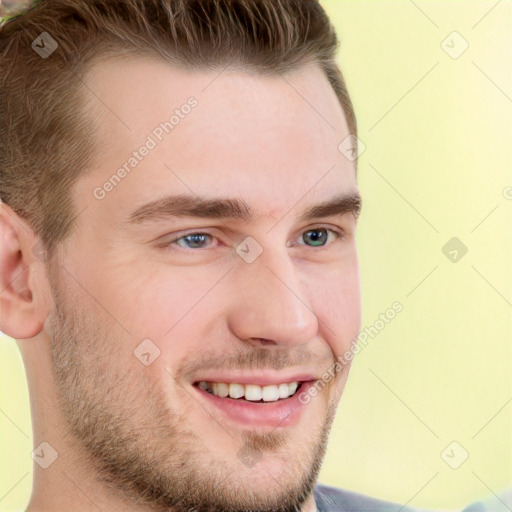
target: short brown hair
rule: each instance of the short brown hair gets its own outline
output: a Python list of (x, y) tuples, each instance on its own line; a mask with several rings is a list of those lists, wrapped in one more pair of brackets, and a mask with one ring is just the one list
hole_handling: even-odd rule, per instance
[[(0, 198), (33, 227), (51, 257), (57, 244), (71, 232), (75, 214), (70, 195), (71, 187), (84, 172), (94, 152), (92, 121), (84, 114), (84, 86), (80, 78), (96, 58), (120, 53), (156, 55), (184, 68), (222, 69), (232, 63), (263, 74), (286, 73), (309, 61), (317, 62), (326, 74), (345, 113), (350, 133), (357, 135), (356, 118), (342, 74), (334, 59), (339, 44), (336, 33), (318, 0), (41, 0), (26, 13), (0, 25), (0, 138)], [(43, 59), (31, 45), (44, 31), (58, 42), (58, 49)]]

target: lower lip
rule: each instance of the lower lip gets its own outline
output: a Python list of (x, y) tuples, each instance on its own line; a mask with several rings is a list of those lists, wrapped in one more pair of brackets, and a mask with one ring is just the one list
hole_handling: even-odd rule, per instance
[(299, 422), (301, 415), (308, 405), (299, 402), (299, 395), (307, 391), (314, 383), (314, 381), (303, 382), (295, 395), (286, 399), (279, 400), (272, 402), (253, 402), (242, 399), (222, 398), (214, 395), (200, 388), (196, 384), (194, 387), (201, 396), (212, 406), (219, 410), (230, 419), (240, 424), (253, 427), (270, 427), (274, 429), (280, 427), (290, 427), (295, 425)]

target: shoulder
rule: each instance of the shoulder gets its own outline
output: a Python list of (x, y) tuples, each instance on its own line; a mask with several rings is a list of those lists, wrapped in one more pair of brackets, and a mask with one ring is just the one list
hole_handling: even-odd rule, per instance
[(366, 496), (353, 492), (319, 484), (315, 487), (314, 496), (318, 512), (417, 512), (413, 509), (399, 504), (384, 501)]
[(463, 509), (463, 512), (508, 512), (512, 510), (512, 486), (498, 495), (496, 495), (481, 501), (475, 502)]

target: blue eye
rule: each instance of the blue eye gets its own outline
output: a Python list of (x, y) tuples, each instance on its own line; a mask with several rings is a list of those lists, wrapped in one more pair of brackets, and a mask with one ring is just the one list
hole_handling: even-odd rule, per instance
[[(300, 242), (294, 242), (292, 246), (304, 245), (312, 247), (323, 247), (329, 244), (329, 235), (334, 235), (334, 239), (344, 239), (344, 234), (340, 231), (323, 227), (318, 228), (310, 229), (303, 232), (299, 238)], [(206, 249), (211, 246), (211, 243), (216, 237), (210, 234), (201, 232), (195, 232), (181, 236), (163, 244), (162, 247), (175, 245), (187, 249)]]
[[(212, 238), (210, 234), (204, 233), (193, 233), (181, 237), (177, 239), (172, 242), (182, 247), (194, 249), (203, 248), (203, 244), (207, 237)], [(180, 241), (184, 241), (185, 245), (181, 244)]]
[(322, 228), (318, 228), (316, 229), (308, 230), (302, 235), (302, 239), (308, 246), (308, 240), (312, 246), (324, 246), (327, 242), (330, 229)]

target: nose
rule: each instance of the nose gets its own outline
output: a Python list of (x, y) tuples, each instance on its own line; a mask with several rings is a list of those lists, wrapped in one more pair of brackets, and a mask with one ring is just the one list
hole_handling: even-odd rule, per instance
[(299, 271), (284, 247), (280, 252), (267, 250), (255, 261), (249, 264), (240, 260), (232, 273), (234, 288), (232, 295), (233, 299), (227, 318), (229, 327), (235, 336), (254, 345), (262, 345), (297, 346), (307, 342), (316, 336), (318, 331), (318, 320), (308, 300), (307, 286), (304, 282), (304, 275)]

